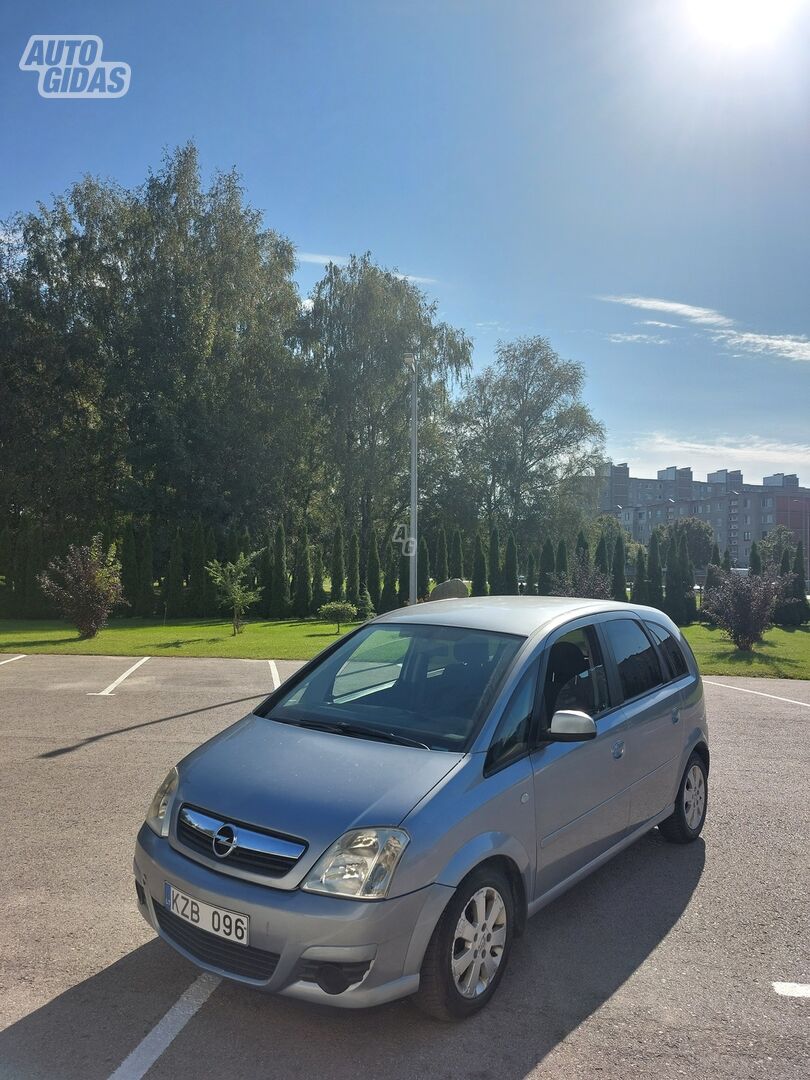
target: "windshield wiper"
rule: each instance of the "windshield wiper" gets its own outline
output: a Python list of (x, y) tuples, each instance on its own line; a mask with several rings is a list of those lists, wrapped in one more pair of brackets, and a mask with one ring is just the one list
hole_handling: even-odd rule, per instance
[[(305, 728), (310, 728), (336, 734), (369, 738), (418, 748), (431, 749), (426, 743), (394, 732), (354, 725), (345, 721), (323, 721), (308, 719), (284, 718), (281, 722)], [(279, 720), (282, 718), (271, 715), (271, 719)]]

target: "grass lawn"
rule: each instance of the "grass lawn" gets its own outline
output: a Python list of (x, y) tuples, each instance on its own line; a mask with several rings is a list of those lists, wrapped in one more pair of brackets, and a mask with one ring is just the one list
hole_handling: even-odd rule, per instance
[(783, 678), (810, 679), (810, 628), (789, 629), (773, 628), (766, 633), (762, 642), (750, 653), (739, 652), (719, 630), (697, 623), (684, 628), (683, 632), (694, 652), (701, 671), (705, 675), (753, 676)]
[[(312, 620), (292, 620), (247, 623), (243, 632), (234, 637), (230, 620), (179, 620), (163, 625), (160, 621), (135, 618), (111, 619), (108, 626), (91, 640), (80, 640), (75, 630), (62, 621), (0, 619), (0, 653), (44, 653), (128, 656), (170, 656), (275, 659), (309, 659), (336, 639), (336, 624)], [(341, 633), (351, 627), (341, 625)]]
[[(310, 620), (293, 620), (248, 623), (243, 633), (233, 637), (230, 622), (225, 620), (177, 621), (164, 625), (158, 621), (120, 618), (111, 620), (110, 625), (92, 640), (80, 640), (74, 629), (61, 621), (0, 620), (0, 653), (47, 653), (140, 656), (184, 656), (274, 659), (308, 659), (336, 639), (336, 624)], [(810, 679), (810, 628), (789, 630), (771, 629), (751, 654), (739, 653), (718, 630), (695, 624), (685, 628), (684, 632), (697, 658), (701, 671), (707, 675), (736, 675)]]

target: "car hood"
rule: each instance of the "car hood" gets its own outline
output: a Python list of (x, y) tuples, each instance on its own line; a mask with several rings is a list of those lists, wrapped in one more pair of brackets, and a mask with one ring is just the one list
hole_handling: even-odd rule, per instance
[(463, 759), (463, 754), (422, 749), (298, 727), (251, 715), (194, 751), (181, 764), (177, 804), (188, 803), (217, 816), (302, 839), (310, 847), (302, 862), (309, 864), (346, 831), (354, 827), (399, 825), (413, 807)]

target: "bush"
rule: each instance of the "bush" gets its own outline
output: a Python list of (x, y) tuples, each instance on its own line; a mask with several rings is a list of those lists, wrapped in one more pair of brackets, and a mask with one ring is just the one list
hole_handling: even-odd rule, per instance
[(358, 612), (356, 607), (346, 601), (331, 601), (319, 607), (318, 616), (321, 620), (328, 622), (335, 622), (337, 626), (336, 634), (340, 634), (341, 624), (351, 622), (357, 619)]
[(775, 605), (780, 593), (780, 585), (756, 574), (744, 576), (719, 571), (719, 580), (703, 603), (703, 612), (708, 621), (722, 630), (740, 651), (749, 652), (771, 624)]
[(114, 606), (124, 603), (121, 579), (121, 563), (117, 560), (115, 545), (111, 545), (105, 554), (102, 547), (101, 534), (94, 536), (89, 547), (70, 545), (66, 556), (52, 559), (46, 571), (39, 574), (37, 580), (45, 596), (55, 604), (60, 614), (77, 628), (82, 638), (93, 638), (106, 623)]
[(568, 572), (554, 574), (551, 595), (601, 599), (610, 599), (612, 595), (611, 579), (595, 565), (590, 564), (586, 552), (583, 550), (574, 556)]

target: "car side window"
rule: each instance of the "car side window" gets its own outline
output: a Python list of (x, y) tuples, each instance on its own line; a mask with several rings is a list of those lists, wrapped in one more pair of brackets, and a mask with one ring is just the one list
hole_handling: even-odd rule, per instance
[(677, 679), (689, 674), (688, 664), (681, 648), (671, 632), (661, 625), (645, 621), (645, 625), (657, 643), (660, 647), (670, 671), (672, 679)]
[(663, 684), (664, 678), (656, 650), (639, 623), (632, 619), (623, 618), (608, 621), (602, 624), (603, 628), (611, 647), (616, 663), (624, 700), (635, 698)]
[(528, 750), (532, 717), (538, 677), (539, 661), (535, 661), (530, 665), (520, 680), (501, 718), (487, 756), (487, 771), (502, 767), (519, 758)]
[(598, 638), (592, 625), (571, 630), (555, 641), (549, 650), (543, 694), (543, 707), (544, 722), (548, 725), (555, 711), (568, 710), (584, 712), (594, 719), (610, 707), (610, 702), (604, 664)]

